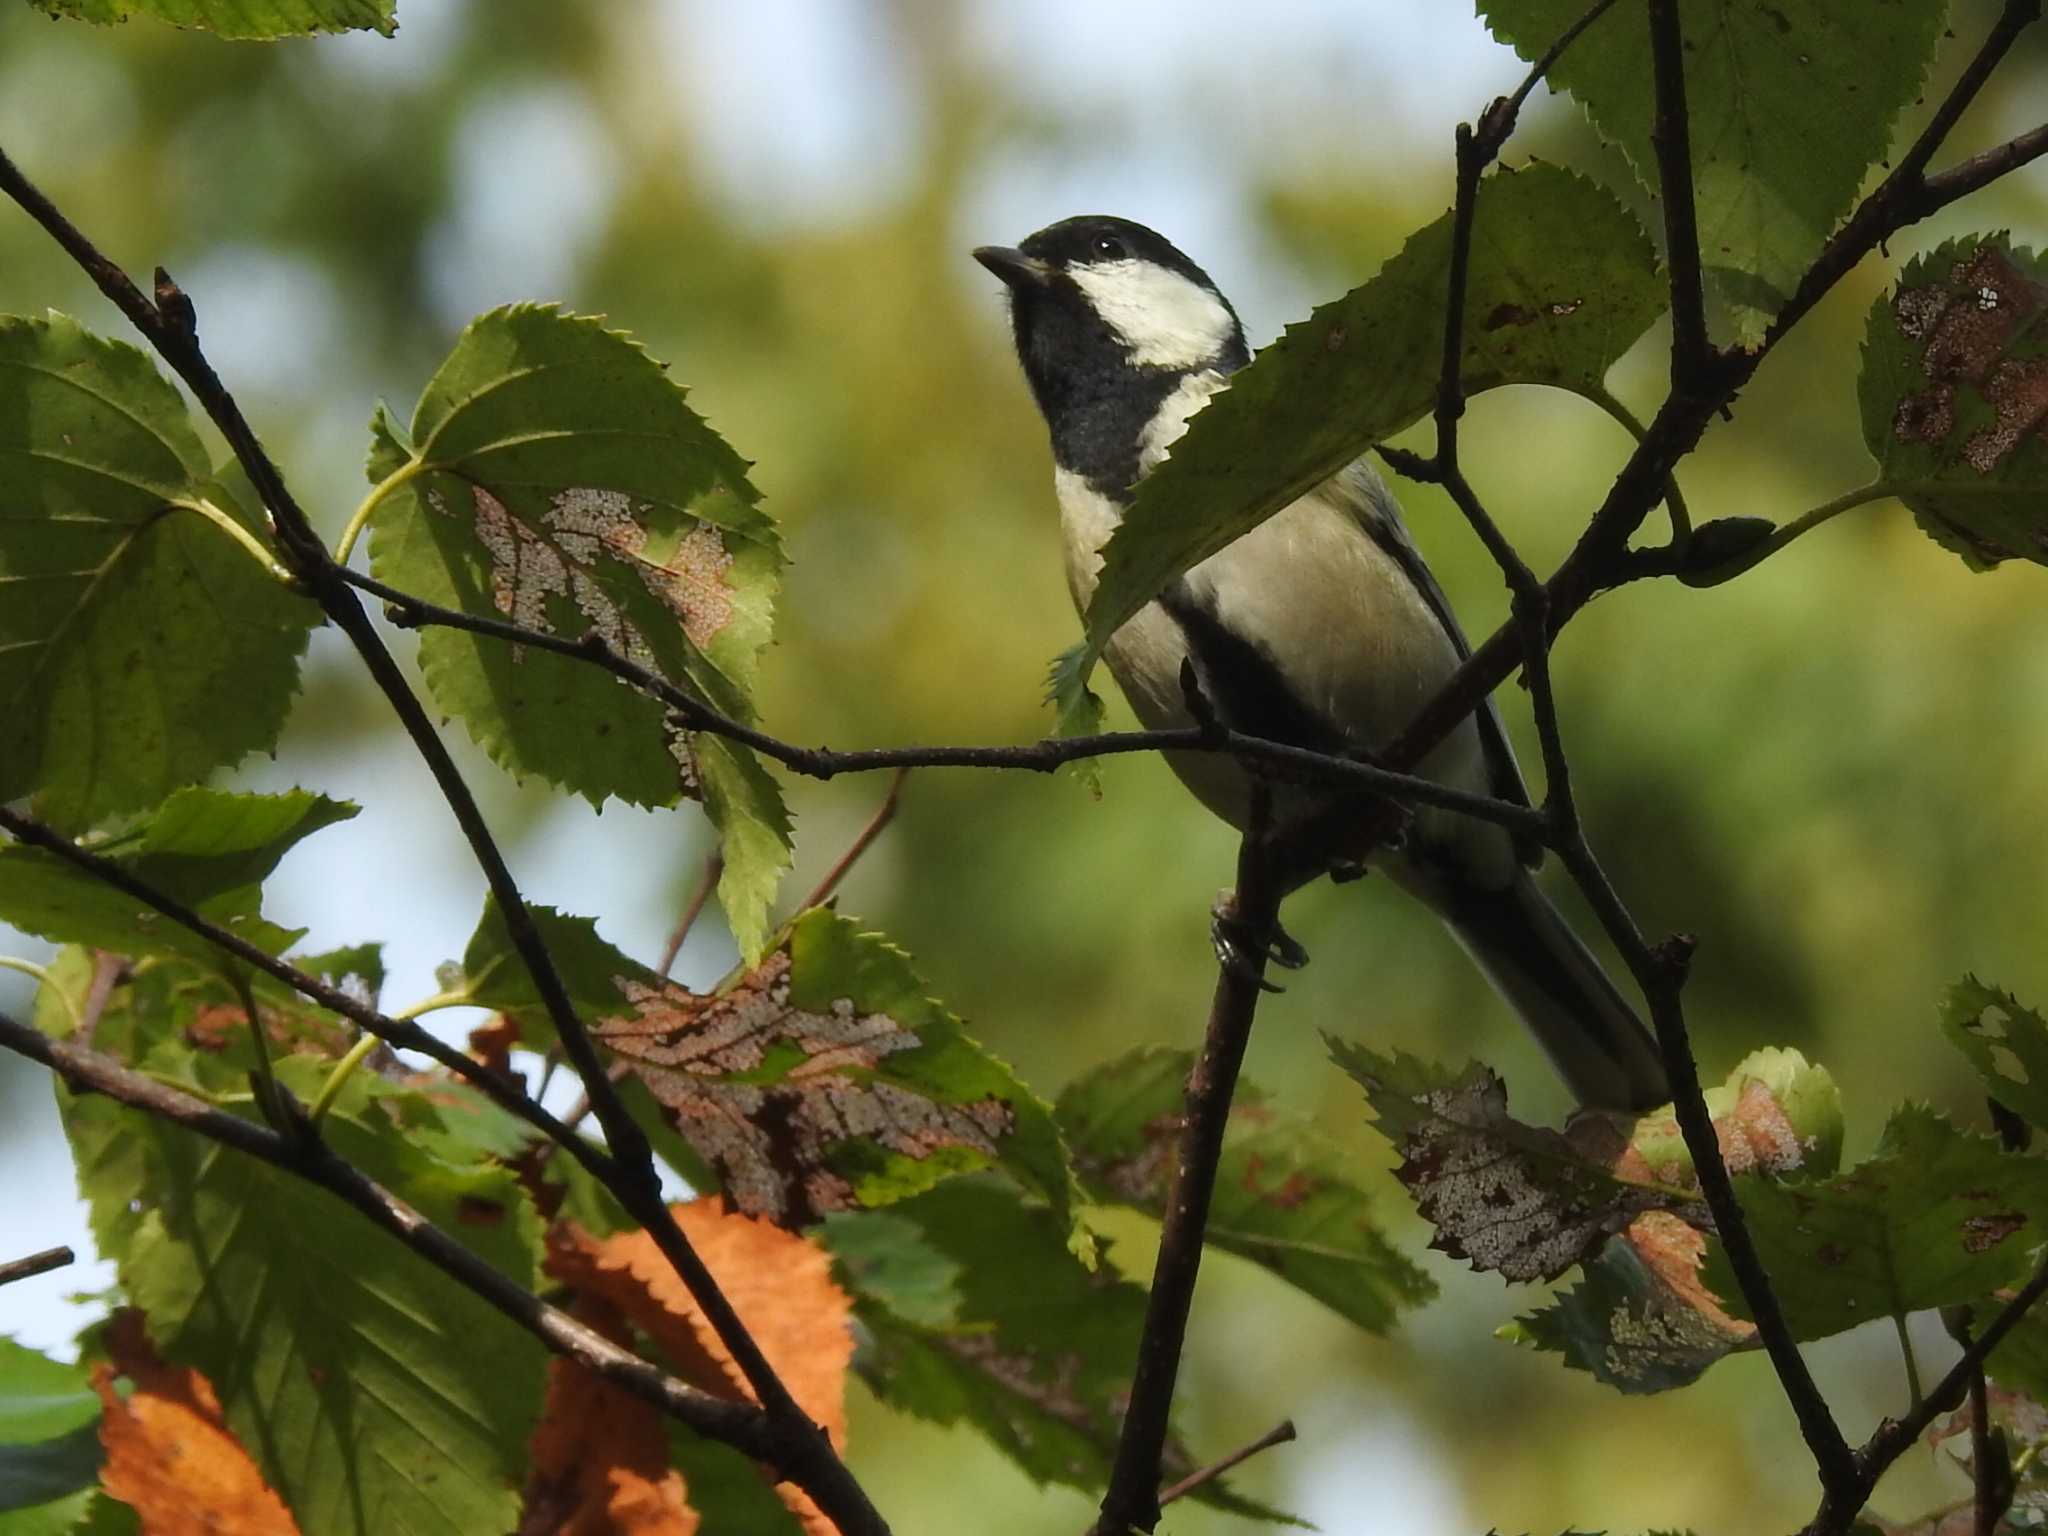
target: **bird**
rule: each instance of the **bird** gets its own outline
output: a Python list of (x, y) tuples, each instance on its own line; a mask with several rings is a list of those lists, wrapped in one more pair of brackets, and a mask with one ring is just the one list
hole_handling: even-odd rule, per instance
[[(1102, 658), (1145, 728), (1187, 728), (1205, 712), (1234, 730), (1328, 753), (1367, 758), (1400, 732), (1469, 654), (1469, 645), (1375, 467), (1359, 459), (1168, 584), (1108, 640)], [(979, 246), (972, 256), (1006, 287), (1015, 351), (1049, 434), (1069, 593), (1084, 614), (1100, 573), (1103, 547), (1130, 506), (1136, 485), (1166, 458), (1190, 420), (1252, 357), (1236, 311), (1206, 272), (1157, 231), (1123, 218), (1089, 214), (1052, 223), (1013, 246)], [(1385, 801), (1321, 784), (1268, 782), (1282, 891), (1328, 876), (1342, 882), (1375, 868), (1435, 912), (1507, 1003), (1523, 1018), (1580, 1104), (1596, 1109), (1641, 1112), (1671, 1097), (1656, 1043), (1600, 965), (1532, 878), (1537, 851), (1497, 824), (1429, 806), (1412, 806), (1392, 835)], [(1495, 704), (1489, 698), (1415, 768), (1437, 782), (1527, 805), (1530, 797)], [(1169, 752), (1171, 767), (1203, 806), (1239, 830), (1251, 819), (1255, 779), (1241, 761), (1222, 753)], [(1270, 959), (1299, 966), (1308, 956), (1282, 929), (1271, 939)], [(1220, 905), (1217, 947), (1228, 965), (1236, 938)]]

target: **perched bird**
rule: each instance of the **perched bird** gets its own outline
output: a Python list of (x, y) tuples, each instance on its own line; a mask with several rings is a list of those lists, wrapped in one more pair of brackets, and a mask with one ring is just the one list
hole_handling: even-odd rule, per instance
[[(1469, 652), (1467, 643), (1377, 472), (1359, 460), (1171, 584), (1115, 634), (1103, 655), (1112, 674), (1147, 728), (1194, 724), (1190, 691), (1234, 729), (1327, 752), (1368, 755), (1402, 730)], [(1143, 477), (1165, 458), (1191, 418), (1251, 358), (1237, 314), (1204, 271), (1156, 231), (1120, 218), (1087, 215), (1047, 226), (1016, 247), (979, 247), (973, 256), (1008, 287), (1016, 350), (1050, 435), (1070, 594), (1083, 611), (1095, 587), (1105, 545)], [(1611, 1109), (1647, 1108), (1670, 1098), (1655, 1044), (1611, 981), (1535, 884), (1514, 839), (1503, 827), (1447, 811), (1417, 807), (1403, 834), (1389, 840), (1384, 803), (1300, 782), (1275, 786), (1272, 815), (1289, 890), (1319, 877), (1354, 878), (1370, 863), (1435, 911), (1536, 1036), (1581, 1102)], [(1529, 793), (1491, 700), (1428, 756), (1416, 771), (1446, 784), (1527, 804)], [(1209, 810), (1241, 829), (1250, 815), (1252, 781), (1239, 762), (1218, 753), (1174, 754), (1173, 769)], [(1271, 958), (1294, 965), (1307, 957), (1282, 934)]]

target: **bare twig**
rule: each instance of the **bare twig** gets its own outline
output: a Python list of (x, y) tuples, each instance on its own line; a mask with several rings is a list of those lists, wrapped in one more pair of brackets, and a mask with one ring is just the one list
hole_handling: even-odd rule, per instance
[(774, 1449), (766, 1416), (753, 1405), (710, 1394), (677, 1379), (611, 1342), (522, 1288), (331, 1151), (308, 1126), (292, 1136), (228, 1112), (122, 1065), (110, 1056), (72, 1043), (52, 1040), (31, 1027), (0, 1014), (0, 1045), (46, 1065), (75, 1090), (100, 1093), (284, 1170), (330, 1191), (421, 1257), (540, 1340), (550, 1351), (571, 1359), (693, 1429), (758, 1459), (773, 1459)]
[(1671, 361), (1673, 391), (1696, 388), (1703, 380), (1712, 350), (1705, 323), (1703, 275), (1696, 216), (1684, 69), (1684, 45), (1677, 0), (1648, 0), (1655, 106), (1652, 134), (1663, 212), (1673, 328)]
[(1184, 1114), (1136, 1368), (1109, 1485), (1091, 1536), (1126, 1536), (1131, 1529), (1152, 1531), (1160, 1519), (1160, 1465), (1231, 1101), (1251, 1031), (1282, 893), (1273, 879), (1266, 844), (1269, 794), (1255, 783), (1252, 814), (1240, 846), (1236, 886), (1226, 914), (1240, 938), (1237, 963), (1221, 964), (1204, 1045), (1187, 1082)]
[(881, 1536), (888, 1528), (817, 1424), (804, 1413), (674, 1219), (664, 1199), (651, 1145), (609, 1080), (506, 861), (452, 757), (353, 590), (199, 345), (191, 302), (160, 268), (156, 275), (156, 300), (144, 295), (118, 264), (108, 259), (0, 151), (0, 184), (85, 270), (187, 385), (223, 435), (269, 512), (284, 562), (354, 647), (432, 775), (501, 909), (511, 943), (529, 972), (566, 1055), (586, 1084), (612, 1156), (611, 1190), (648, 1232), (690, 1292), (760, 1401), (775, 1433), (777, 1470), (808, 1492), (846, 1536)]
[(1298, 1437), (1292, 1419), (1283, 1421), (1263, 1436), (1217, 1461), (1184, 1477), (1160, 1492), (1159, 1503), (1165, 1506), (1195, 1491), (1254, 1456), (1276, 1445), (1292, 1441)]
[(1459, 812), (1537, 836), (1541, 821), (1529, 808), (1462, 791), (1407, 773), (1392, 773), (1376, 765), (1241, 733), (1215, 723), (1171, 730), (1119, 732), (1049, 739), (1018, 746), (926, 746), (848, 750), (799, 746), (725, 716), (669, 680), (619, 654), (594, 632), (575, 639), (429, 603), (358, 572), (344, 571), (346, 581), (385, 600), (387, 616), (402, 627), (449, 627), (560, 654), (592, 663), (670, 707), (687, 728), (736, 741), (803, 776), (826, 780), (845, 774), (919, 767), (1014, 769), (1047, 773), (1084, 758), (1162, 751), (1213, 752), (1282, 765), (1301, 776), (1360, 786), (1382, 795)]
[(668, 938), (656, 969), (664, 977), (668, 976), (689, 934), (715, 891), (724, 868), (722, 848), (714, 848), (705, 860), (699, 880), (678, 921)]
[(0, 1264), (0, 1287), (74, 1264), (76, 1256), (69, 1246), (59, 1246)]
[(893, 776), (883, 800), (851, 843), (798, 906), (799, 912), (818, 906), (827, 900), (868, 848), (893, 819), (899, 803), (902, 789), (910, 771), (909, 767), (901, 767)]

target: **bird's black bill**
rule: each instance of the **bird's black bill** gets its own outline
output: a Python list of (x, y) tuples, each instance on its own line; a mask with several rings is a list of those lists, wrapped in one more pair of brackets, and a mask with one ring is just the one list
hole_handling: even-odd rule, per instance
[(1014, 248), (991, 246), (975, 248), (972, 253), (975, 260), (1011, 288), (1044, 286), (1052, 271), (1047, 264)]

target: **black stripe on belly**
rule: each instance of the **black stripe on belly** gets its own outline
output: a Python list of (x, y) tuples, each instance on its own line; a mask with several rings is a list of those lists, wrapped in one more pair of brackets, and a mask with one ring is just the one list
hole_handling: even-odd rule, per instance
[(1346, 755), (1353, 749), (1343, 733), (1330, 721), (1301, 699), (1264, 647), (1230, 628), (1214, 609), (1197, 597), (1183, 577), (1162, 592), (1158, 601), (1183, 632), (1202, 690), (1223, 723), (1243, 733), (1334, 755)]

